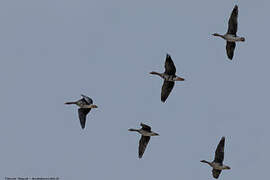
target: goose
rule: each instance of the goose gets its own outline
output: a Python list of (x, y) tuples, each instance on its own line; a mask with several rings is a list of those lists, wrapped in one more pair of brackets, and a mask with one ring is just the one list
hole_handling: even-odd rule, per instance
[(168, 54), (166, 55), (165, 66), (165, 72), (163, 73), (153, 72), (155, 71), (150, 72), (150, 74), (157, 75), (164, 79), (163, 86), (162, 84), (161, 97), (161, 101), (164, 103), (168, 97), (172, 90), (174, 86), (176, 80), (177, 81), (184, 81), (184, 79), (176, 75), (176, 68), (172, 59), (170, 55)]
[(67, 102), (64, 104), (71, 105), (69, 104), (74, 104), (80, 107), (78, 110), (78, 112), (80, 123), (83, 130), (85, 127), (86, 121), (86, 117), (88, 113), (89, 113), (92, 108), (98, 108), (98, 106), (93, 104), (93, 100), (87, 96), (83, 95), (81, 95), (82, 97), (83, 98), (79, 100), (74, 102)]
[(151, 127), (145, 124), (141, 123), (142, 128), (140, 129), (128, 129), (129, 131), (133, 131), (137, 132), (141, 134), (141, 137), (139, 142), (138, 157), (141, 158), (142, 158), (143, 155), (151, 136), (159, 136), (159, 134), (152, 131), (151, 132)]
[(236, 43), (234, 42), (238, 42), (240, 41), (244, 42), (246, 38), (237, 36), (238, 22), (237, 23), (238, 13), (238, 6), (236, 5), (235, 4), (234, 8), (231, 13), (228, 24), (228, 28), (227, 33), (223, 35), (216, 33), (212, 34), (213, 36), (217, 36), (222, 38), (226, 40), (226, 47), (227, 57), (231, 60), (233, 59), (235, 47), (236, 47)]
[(215, 152), (215, 156), (214, 161), (210, 162), (209, 162), (205, 160), (202, 160), (199, 162), (206, 163), (212, 167), (213, 169), (212, 168), (212, 173), (213, 177), (217, 179), (219, 176), (222, 170), (232, 169), (229, 166), (223, 165), (224, 155), (224, 149), (225, 141), (225, 137), (222, 137), (217, 147)]

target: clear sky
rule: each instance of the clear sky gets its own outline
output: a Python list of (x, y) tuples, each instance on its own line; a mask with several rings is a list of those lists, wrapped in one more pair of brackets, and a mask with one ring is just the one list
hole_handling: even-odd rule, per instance
[[(270, 142), (269, 121), (270, 86), (269, 35), (270, 0), (243, 0), (239, 1), (227, 0), (163, 0), (110, 0), (1, 0), (0, 5), (0, 80), (1, 84), (0, 103), (0, 141), (1, 145), (0, 158), (0, 177), (59, 177), (64, 180), (85, 179), (101, 180), (148, 179), (158, 180), (171, 179), (183, 179), (187, 180), (212, 179), (211, 168), (199, 161), (203, 159), (212, 160), (216, 146), (222, 136), (226, 136), (224, 164), (228, 165), (233, 169), (222, 172), (220, 179), (252, 180), (257, 179), (268, 179)], [(210, 35), (216, 32), (223, 33), (227, 32), (227, 21), (235, 4), (239, 5), (239, 22), (238, 35), (246, 37), (246, 42), (237, 44), (233, 61), (227, 59), (224, 40)], [(160, 101), (162, 81), (159, 77), (150, 75), (150, 71), (163, 72), (166, 53), (170, 54), (177, 68), (177, 74), (185, 78), (185, 82), (177, 82), (165, 104)], [(76, 106), (65, 106), (63, 102), (80, 99), (80, 93), (90, 96), (99, 107), (88, 115), (85, 130), (80, 129)], [(139, 128), (140, 121), (151, 125), (153, 130), (161, 135), (151, 139), (142, 159), (138, 159), (138, 142), (140, 137), (137, 133), (128, 132), (128, 128)]]

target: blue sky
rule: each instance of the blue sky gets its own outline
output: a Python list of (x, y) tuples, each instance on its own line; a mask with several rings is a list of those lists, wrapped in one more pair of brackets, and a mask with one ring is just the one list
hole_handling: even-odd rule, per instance
[[(81, 179), (152, 179), (212, 179), (211, 168), (199, 162), (201, 159), (212, 160), (216, 146), (222, 136), (226, 136), (225, 155), (224, 163), (233, 169), (222, 172), (220, 179), (267, 179), (270, 146), (269, 141), (269, 65), (269, 10), (270, 2), (266, 0), (253, 1), (211, 0), (200, 1), (190, 0), (186, 1), (168, 0), (131, 1), (117, 0), (112, 1), (96, 0), (39, 0), (1, 0), (0, 5), (0, 50), (0, 75), (1, 87), (0, 140), (1, 144), (0, 167), (2, 177), (59, 177), (66, 180)], [(226, 33), (229, 16), (235, 4), (239, 5), (239, 22), (238, 35), (246, 37), (246, 42), (237, 44), (233, 61), (229, 61), (226, 56), (225, 41), (211, 36), (213, 32)], [(166, 53), (170, 54), (177, 68), (177, 74), (187, 80), (183, 82), (177, 82), (165, 104), (161, 103), (160, 96), (162, 81), (159, 77), (149, 75), (151, 71), (163, 72)], [(91, 111), (88, 116), (85, 130), (81, 130), (77, 114), (77, 107), (64, 106), (64, 102), (80, 98), (80, 94), (89, 95), (100, 108)], [(140, 121), (148, 124), (161, 136), (152, 138), (141, 160), (136, 157), (140, 135), (128, 132), (128, 128), (138, 128)]]

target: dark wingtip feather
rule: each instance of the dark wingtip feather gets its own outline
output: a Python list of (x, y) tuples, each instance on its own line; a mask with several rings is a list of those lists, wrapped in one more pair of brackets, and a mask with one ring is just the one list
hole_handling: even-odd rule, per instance
[(221, 141), (225, 141), (225, 136), (222, 136)]
[(225, 136), (222, 136), (222, 139), (225, 139)]
[(220, 141), (220, 142), (224, 142), (225, 141), (225, 137), (223, 135)]
[(84, 129), (85, 129), (85, 125), (81, 125), (81, 128)]
[(224, 146), (225, 142), (225, 138), (224, 135), (221, 139), (219, 144), (221, 144), (221, 146)]
[(238, 13), (238, 7), (239, 6), (235, 5), (233, 11), (234, 14), (235, 12), (237, 16)]
[(149, 126), (141, 122), (140, 125), (141, 126)]

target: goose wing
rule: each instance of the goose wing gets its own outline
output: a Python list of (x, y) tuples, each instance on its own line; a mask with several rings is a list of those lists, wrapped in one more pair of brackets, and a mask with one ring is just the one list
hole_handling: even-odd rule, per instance
[(86, 128), (85, 127), (86, 121), (86, 117), (89, 112), (90, 112), (91, 108), (79, 108), (78, 111), (79, 118), (82, 129)]
[(216, 149), (215, 153), (215, 157), (214, 162), (219, 163), (222, 165), (224, 158), (224, 149), (225, 141), (225, 137), (222, 137)]
[(151, 132), (151, 127), (145, 124), (141, 123), (140, 125), (141, 125), (143, 130), (150, 132)]
[(236, 43), (234, 42), (228, 42), (227, 40), (226, 47), (227, 56), (231, 61), (234, 55), (234, 51), (236, 46)]
[(165, 66), (165, 74), (171, 75), (175, 75), (176, 71), (176, 68), (173, 61), (172, 60), (170, 55), (168, 54), (166, 55)]
[(234, 8), (232, 11), (231, 15), (229, 19), (228, 25), (228, 29), (227, 34), (231, 34), (236, 36), (237, 28), (238, 24), (237, 20), (238, 16), (238, 7), (236, 4)]
[(164, 102), (165, 102), (172, 90), (174, 86), (175, 82), (171, 81), (165, 81), (165, 79), (162, 86), (161, 95), (161, 101)]
[(150, 137), (151, 136), (141, 136), (141, 138), (139, 142), (139, 156), (138, 154), (139, 158), (142, 158), (143, 155), (148, 143), (149, 143)]
[(86, 102), (90, 104), (93, 104), (93, 100), (89, 97), (82, 94), (83, 95), (81, 95)]
[(213, 177), (217, 179), (219, 176), (221, 172), (221, 170), (213, 169), (212, 168), (212, 173)]

